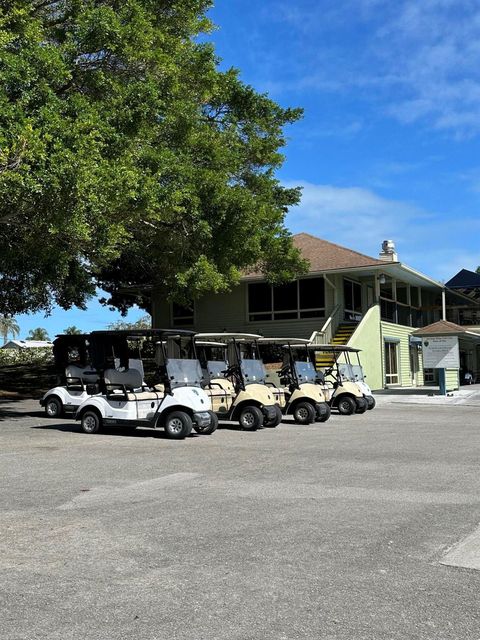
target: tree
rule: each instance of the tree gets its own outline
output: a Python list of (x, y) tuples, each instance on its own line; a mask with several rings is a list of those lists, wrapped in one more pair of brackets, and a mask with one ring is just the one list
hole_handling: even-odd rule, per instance
[(13, 317), (5, 316), (0, 316), (0, 333), (2, 336), (4, 345), (7, 342), (8, 336), (10, 333), (13, 339), (19, 335), (20, 331), (19, 325)]
[(46, 329), (42, 328), (38, 327), (40, 328), (31, 329), (26, 339), (29, 340), (44, 341), (48, 341), (49, 339), (48, 333)]
[[(212, 45), (198, 39), (212, 28), (205, 15), (212, 0), (95, 0), (11, 0), (0, 7), (0, 312), (9, 314), (50, 308), (53, 302), (64, 308), (84, 305), (99, 283), (111, 294), (108, 302), (124, 311), (135, 299), (131, 287), (156, 287), (171, 299), (181, 302), (208, 292), (223, 292), (236, 283), (242, 270), (256, 266), (273, 281), (288, 280), (306, 269), (283, 224), (287, 208), (299, 201), (299, 190), (283, 188), (274, 175), (284, 159), (279, 150), (285, 143), (283, 128), (300, 117), (300, 110), (284, 108), (242, 83), (235, 69), (221, 73)], [(139, 295), (138, 302), (148, 309), (147, 298)]]
[(138, 320), (134, 322), (117, 321), (108, 325), (106, 329), (113, 330), (120, 330), (143, 329), (150, 329), (152, 326), (151, 317), (148, 315), (144, 315)]
[(69, 326), (64, 330), (64, 334), (69, 335), (78, 335), (82, 334), (82, 331), (78, 328), (75, 326)]

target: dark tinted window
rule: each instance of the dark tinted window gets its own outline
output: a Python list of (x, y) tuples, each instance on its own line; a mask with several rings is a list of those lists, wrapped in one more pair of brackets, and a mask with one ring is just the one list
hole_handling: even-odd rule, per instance
[(273, 287), (274, 299), (274, 311), (297, 310), (297, 281), (296, 281), (282, 285)]
[(250, 313), (255, 312), (267, 312), (272, 310), (271, 299), (271, 286), (266, 283), (252, 283), (248, 285), (249, 311)]
[(301, 309), (311, 309), (324, 308), (325, 304), (324, 278), (306, 278), (299, 281), (300, 302), (299, 307)]

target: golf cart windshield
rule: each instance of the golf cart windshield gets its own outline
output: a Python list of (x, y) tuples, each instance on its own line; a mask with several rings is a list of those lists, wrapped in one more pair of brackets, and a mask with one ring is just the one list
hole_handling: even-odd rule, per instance
[(311, 382), (315, 382), (317, 379), (317, 373), (312, 363), (310, 362), (296, 361), (294, 366), (297, 378), (299, 383)]
[(219, 361), (213, 360), (215, 361), (208, 361), (207, 366), (208, 374), (210, 378), (223, 378), (224, 376), (223, 372), (229, 367), (225, 361)]
[(264, 365), (262, 360), (247, 359), (241, 358), (241, 368), (244, 379), (246, 384), (255, 383), (264, 383), (266, 377), (266, 373)]
[(355, 379), (352, 365), (349, 363), (338, 363), (338, 371), (340, 375), (342, 380), (347, 381), (354, 381)]
[(191, 386), (200, 386), (202, 379), (202, 372), (200, 364), (198, 360), (190, 359), (181, 359), (169, 358), (166, 367), (169, 380), (172, 387)]
[(351, 367), (354, 378), (355, 381), (359, 380), (360, 381), (364, 381), (364, 376), (363, 369), (361, 365), (351, 365)]

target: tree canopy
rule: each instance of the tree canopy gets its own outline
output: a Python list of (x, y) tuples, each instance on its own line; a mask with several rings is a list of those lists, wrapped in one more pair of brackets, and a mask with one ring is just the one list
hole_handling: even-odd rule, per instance
[(28, 340), (41, 341), (47, 341), (50, 339), (47, 330), (43, 328), (39, 327), (38, 328), (32, 329), (30, 330), (28, 335), (26, 339)]
[(291, 279), (306, 269), (284, 226), (285, 213), (299, 200), (299, 190), (283, 188), (274, 173), (283, 163), (284, 127), (300, 118), (301, 110), (284, 108), (242, 83), (236, 70), (221, 71), (212, 45), (203, 36), (213, 28), (206, 16), (212, 0), (13, 0), (0, 4), (0, 313), (9, 314), (49, 309), (51, 305), (84, 307), (98, 284), (110, 293), (109, 303), (124, 311), (133, 301), (131, 291), (158, 287), (169, 299), (184, 302), (208, 292), (223, 292), (236, 283), (242, 270), (257, 265), (272, 282)]

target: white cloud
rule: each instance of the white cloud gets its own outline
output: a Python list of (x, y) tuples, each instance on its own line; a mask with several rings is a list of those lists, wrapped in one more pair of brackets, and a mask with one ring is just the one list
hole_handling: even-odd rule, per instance
[(480, 220), (467, 217), (455, 220), (445, 220), (433, 213), (425, 210), (413, 203), (385, 198), (371, 190), (360, 187), (342, 187), (291, 181), (286, 186), (299, 185), (303, 187), (301, 204), (290, 211), (287, 217), (287, 226), (295, 233), (303, 231), (367, 254), (376, 257), (379, 253), (382, 241), (389, 238), (395, 241), (400, 260), (425, 273), (439, 279), (449, 279), (461, 268), (475, 269), (480, 259), (479, 252), (465, 248), (465, 238), (480, 234)]

